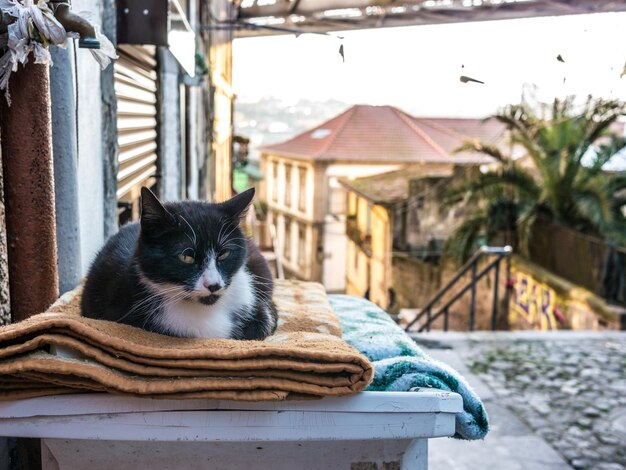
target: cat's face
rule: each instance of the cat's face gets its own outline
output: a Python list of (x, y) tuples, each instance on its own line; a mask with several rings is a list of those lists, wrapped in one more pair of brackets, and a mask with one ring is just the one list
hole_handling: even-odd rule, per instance
[(142, 281), (155, 291), (170, 299), (196, 301), (208, 306), (216, 303), (229, 286), (233, 277), (242, 267), (247, 257), (246, 240), (238, 224), (254, 195), (254, 189), (248, 190), (221, 204), (215, 204), (192, 201), (162, 204), (147, 188), (142, 188), (141, 234), (136, 255)]

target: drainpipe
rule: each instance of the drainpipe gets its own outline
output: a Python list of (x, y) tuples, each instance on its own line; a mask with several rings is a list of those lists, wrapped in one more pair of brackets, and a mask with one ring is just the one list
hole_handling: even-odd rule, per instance
[(5, 192), (6, 220), (12, 322), (21, 321), (48, 308), (58, 295), (57, 260), (56, 241), (50, 95), (48, 66), (29, 63), (10, 76), (10, 87), (12, 94), (12, 105), (8, 107), (4, 98), (0, 99), (0, 130), (2, 138), (2, 156)]
[(72, 59), (76, 51), (71, 42), (66, 49), (55, 47), (50, 49), (53, 65), (50, 69), (50, 77), (52, 117), (54, 124), (52, 128), (54, 164), (54, 176), (56, 215), (56, 232), (58, 256), (58, 278), (60, 295), (78, 286), (81, 276), (81, 258), (79, 224), (77, 168), (77, 137), (74, 88), (75, 83), (74, 79), (75, 73)]

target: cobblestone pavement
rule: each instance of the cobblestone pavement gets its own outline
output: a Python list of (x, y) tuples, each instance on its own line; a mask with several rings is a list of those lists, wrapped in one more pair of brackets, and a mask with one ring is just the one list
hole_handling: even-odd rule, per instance
[(541, 340), (510, 339), (506, 341), (470, 340), (464, 358), (471, 370), (481, 378), (493, 391), (495, 397), (528, 425), (534, 433), (542, 437), (576, 469), (611, 470), (626, 470), (626, 334), (594, 335), (582, 336), (557, 335), (554, 339), (544, 335)]

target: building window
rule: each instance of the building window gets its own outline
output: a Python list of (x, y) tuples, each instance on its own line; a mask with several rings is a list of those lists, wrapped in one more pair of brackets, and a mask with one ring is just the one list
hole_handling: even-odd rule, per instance
[(271, 184), (272, 185), (271, 190), (271, 197), (274, 202), (278, 202), (278, 189), (279, 185), (278, 176), (278, 162), (270, 162), (271, 168), (272, 179)]
[(284, 202), (285, 206), (291, 207), (292, 199), (291, 195), (292, 191), (292, 165), (287, 164), (285, 167), (285, 184), (284, 191), (285, 189)]
[(298, 265), (303, 269), (306, 265), (306, 227), (302, 224), (298, 223)]
[(299, 181), (298, 206), (299, 211), (306, 212), (306, 198), (307, 190), (306, 192), (307, 182), (306, 180), (307, 176), (307, 169), (302, 167), (298, 167)]

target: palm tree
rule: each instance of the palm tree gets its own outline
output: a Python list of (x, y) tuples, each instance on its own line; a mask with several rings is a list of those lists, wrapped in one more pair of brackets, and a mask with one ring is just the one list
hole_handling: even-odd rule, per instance
[[(474, 248), (479, 237), (485, 237), (489, 242), (497, 234), (506, 234), (507, 242), (526, 254), (535, 229), (542, 224), (555, 222), (586, 233), (612, 239), (622, 243), (626, 242), (626, 220), (622, 211), (625, 203), (626, 176), (606, 173), (602, 168), (616, 153), (626, 148), (626, 140), (610, 130), (617, 120), (626, 113), (626, 104), (618, 101), (588, 98), (583, 106), (578, 109), (571, 97), (564, 100), (556, 99), (551, 106), (543, 105), (536, 110), (526, 103), (509, 106), (493, 117), (505, 125), (509, 132), (511, 147), (523, 150), (525, 159), (515, 160), (496, 146), (475, 141), (466, 143), (456, 151), (472, 151), (488, 155), (498, 162), (498, 168), (484, 173), (478, 173), (454, 186), (449, 194), (451, 202), (464, 198), (476, 208), (457, 230), (447, 247), (457, 259), (466, 259)], [(530, 161), (530, 165), (519, 164), (522, 160)]]

